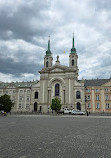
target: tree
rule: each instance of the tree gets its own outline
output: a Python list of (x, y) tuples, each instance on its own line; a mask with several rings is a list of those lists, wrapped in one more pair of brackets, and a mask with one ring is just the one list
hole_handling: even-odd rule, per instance
[(60, 98), (59, 100), (56, 96), (56, 98), (52, 99), (51, 109), (56, 111), (57, 112), (60, 110), (62, 105), (61, 104)]
[(10, 98), (11, 97), (6, 94), (4, 94), (4, 95), (0, 97), (0, 110), (4, 110), (6, 112), (10, 112), (11, 108), (14, 104), (12, 102)]

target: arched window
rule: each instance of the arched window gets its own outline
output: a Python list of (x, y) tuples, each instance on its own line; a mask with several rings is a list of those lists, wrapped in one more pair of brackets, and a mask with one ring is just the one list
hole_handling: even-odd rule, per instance
[(77, 91), (76, 94), (76, 99), (80, 99), (81, 97), (81, 95), (80, 91)]
[(38, 99), (38, 92), (35, 92), (35, 99)]
[(77, 109), (80, 110), (81, 110), (81, 105), (78, 101), (77, 105)]
[(35, 102), (34, 105), (34, 111), (37, 111), (37, 102)]
[(48, 60), (46, 63), (46, 69), (48, 66)]
[(72, 61), (72, 66), (74, 66), (74, 58)]
[(60, 87), (58, 83), (55, 85), (55, 96), (59, 96), (60, 91)]

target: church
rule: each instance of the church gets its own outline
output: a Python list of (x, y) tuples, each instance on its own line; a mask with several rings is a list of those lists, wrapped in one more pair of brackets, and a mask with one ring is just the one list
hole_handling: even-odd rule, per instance
[(66, 108), (65, 107), (72, 109), (78, 109), (84, 111), (85, 111), (85, 101), (84, 92), (85, 94), (84, 85), (84, 81), (79, 81), (78, 78), (78, 73), (79, 71), (77, 63), (78, 57), (75, 46), (74, 45), (74, 35), (73, 37), (72, 48), (70, 53), (69, 54), (69, 66), (60, 65), (59, 56), (57, 56), (57, 59), (55, 64), (53, 66), (53, 59), (52, 54), (50, 48), (50, 38), (48, 41), (48, 48), (44, 57), (44, 68), (39, 72), (40, 74), (40, 81), (38, 84), (38, 88), (39, 100), (38, 108), (40, 111), (47, 112), (47, 110), (51, 110), (50, 108), (51, 102), (53, 98), (57, 97), (61, 100), (62, 108)]

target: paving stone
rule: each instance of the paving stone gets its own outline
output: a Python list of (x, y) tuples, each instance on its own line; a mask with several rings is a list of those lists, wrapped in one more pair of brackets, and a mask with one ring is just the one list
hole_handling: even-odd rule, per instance
[(11, 115), (13, 116), (0, 117), (0, 158), (74, 158), (111, 158), (111, 117), (97, 117), (75, 116), (66, 116), (60, 115), (56, 116), (48, 115)]

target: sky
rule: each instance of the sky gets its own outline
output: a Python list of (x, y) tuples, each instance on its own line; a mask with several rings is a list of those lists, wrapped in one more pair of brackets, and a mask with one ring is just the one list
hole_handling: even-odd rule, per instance
[(55, 64), (56, 56), (59, 55), (60, 63), (62, 65), (69, 66), (69, 58), (70, 50), (72, 47), (72, 41), (73, 33), (74, 31), (75, 45), (77, 51), (78, 57), (79, 79), (86, 79), (107, 78), (111, 78), (111, 1), (109, 0), (44, 0), (0, 0), (0, 81), (4, 82), (25, 81), (39, 80), (40, 76), (38, 71), (42, 69), (44, 65), (44, 57), (47, 49), (49, 34), (50, 36), (51, 50), (53, 57), (53, 64)]

